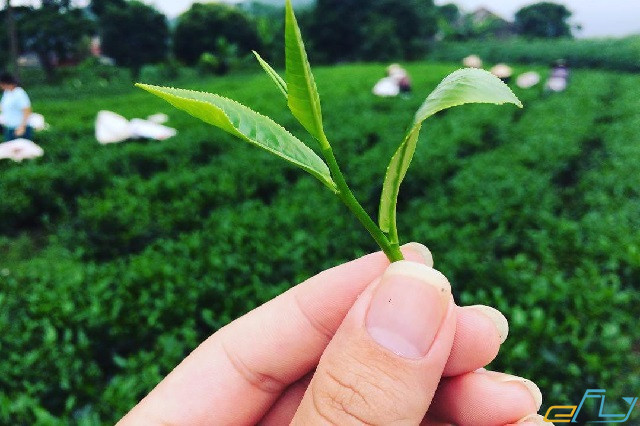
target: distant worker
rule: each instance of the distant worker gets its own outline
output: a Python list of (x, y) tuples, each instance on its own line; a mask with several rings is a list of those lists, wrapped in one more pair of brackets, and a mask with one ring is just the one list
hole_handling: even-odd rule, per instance
[(4, 140), (8, 141), (20, 138), (32, 139), (33, 129), (29, 124), (29, 119), (32, 111), (30, 99), (24, 89), (20, 87), (16, 78), (10, 74), (3, 72), (0, 76), (0, 88), (4, 91), (0, 103), (0, 110), (2, 114)]
[(482, 68), (483, 64), (482, 60), (479, 56), (475, 55), (470, 55), (466, 57), (465, 57), (462, 62), (464, 67), (475, 68)]
[(490, 71), (494, 75), (502, 80), (503, 82), (508, 83), (511, 79), (513, 71), (511, 67), (503, 63), (499, 63), (494, 66)]
[(385, 97), (393, 97), (399, 94), (409, 94), (411, 91), (411, 84), (409, 76), (406, 70), (397, 64), (392, 64), (387, 69), (387, 75), (376, 83), (372, 91), (375, 95)]
[(569, 70), (567, 66), (565, 61), (561, 59), (555, 62), (552, 66), (551, 72), (549, 77), (545, 85), (545, 89), (548, 91), (557, 92), (561, 92), (566, 90), (568, 84), (569, 74)]
[(406, 94), (411, 92), (411, 82), (407, 71), (403, 67), (398, 64), (393, 64), (388, 67), (387, 71), (389, 76), (390, 77), (397, 81), (399, 87), (400, 93), (404, 93)]

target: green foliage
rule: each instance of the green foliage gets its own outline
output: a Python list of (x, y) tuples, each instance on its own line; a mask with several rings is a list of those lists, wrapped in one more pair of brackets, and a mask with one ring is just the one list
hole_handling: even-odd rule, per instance
[(39, 8), (27, 9), (22, 9), (20, 13), (16, 13), (16, 25), (22, 45), (20, 51), (31, 51), (37, 54), (41, 65), (47, 75), (48, 80), (54, 80), (54, 67), (53, 58), (56, 57), (62, 63), (77, 59), (78, 45), (84, 38), (93, 32), (93, 23), (86, 17), (81, 9), (72, 7), (68, 1), (43, 1)]
[(155, 63), (163, 61), (166, 57), (168, 51), (169, 31), (166, 17), (152, 7), (138, 1), (129, 1), (124, 5), (116, 5), (108, 4), (100, 16), (99, 20), (102, 38), (102, 47), (106, 55), (112, 57), (118, 65), (130, 68), (137, 77), (142, 66), (149, 63)]
[(254, 55), (263, 69), (267, 74), (272, 79), (274, 83), (284, 96), (288, 100), (288, 89), (287, 84), (273, 68), (264, 60), (262, 58), (258, 53), (254, 51)]
[(485, 16), (478, 17), (473, 13), (462, 13), (458, 6), (452, 3), (448, 3), (438, 7), (438, 26), (442, 39), (448, 41), (453, 41), (502, 38), (511, 36), (513, 32), (512, 25), (497, 15), (488, 14)]
[(421, 58), (427, 50), (430, 42), (437, 31), (436, 10), (431, 0), (406, 0), (401, 2), (390, 0), (318, 0), (310, 16), (310, 26), (307, 39), (313, 47), (313, 52), (322, 60), (333, 62), (349, 60), (385, 60), (414, 59)]
[(103, 16), (107, 12), (109, 8), (126, 8), (127, 4), (127, 0), (91, 0), (89, 6), (92, 13), (99, 17)]
[[(46, 156), (27, 163), (0, 162), (0, 363), (0, 424), (113, 424), (205, 338), (235, 318), (317, 272), (376, 249), (374, 242), (328, 191), (319, 191), (317, 180), (285, 162), (185, 114), (170, 111), (164, 102), (142, 91), (117, 87), (88, 92), (33, 88), (34, 107), (48, 118), (53, 129), (36, 137)], [(536, 380), (544, 395), (544, 405), (577, 404), (586, 388), (606, 388), (612, 401), (639, 387), (640, 248), (638, 241), (640, 195), (637, 179), (640, 144), (632, 143), (640, 132), (637, 75), (576, 70), (567, 91), (554, 97), (515, 88), (526, 109), (473, 105), (441, 113), (428, 124), (428, 142), (417, 146), (410, 175), (400, 192), (398, 223), (406, 239), (423, 242), (433, 251), (437, 268), (449, 278), (459, 305), (483, 303), (498, 307), (510, 321), (510, 335), (491, 367)], [(398, 149), (398, 135), (426, 96), (456, 66), (418, 63), (409, 65), (416, 95), (406, 100), (375, 98), (369, 93), (384, 67), (376, 64), (313, 69), (322, 94), (324, 119), (353, 189), (369, 212), (376, 210), (387, 159)], [(179, 135), (166, 142), (138, 142), (99, 147), (93, 136), (93, 118), (103, 107), (133, 118), (166, 111)], [(256, 73), (182, 81), (191, 87), (236, 98), (288, 127), (297, 127), (268, 78), (256, 65)]]
[(259, 50), (261, 46), (256, 21), (237, 8), (220, 4), (206, 4), (194, 3), (189, 10), (180, 15), (174, 33), (173, 47), (175, 56), (188, 65), (195, 65), (203, 53), (208, 52), (218, 55), (223, 55), (219, 48), (220, 39), (224, 39), (226, 43), (237, 46), (237, 55), (242, 56), (248, 54), (253, 50)]
[(237, 45), (229, 43), (225, 38), (221, 37), (216, 40), (215, 53), (207, 52), (202, 53), (198, 61), (197, 66), (198, 70), (203, 74), (211, 73), (218, 75), (223, 75), (229, 72), (232, 68), (236, 66), (239, 61)]
[(470, 102), (503, 103), (510, 102), (522, 107), (521, 103), (503, 82), (488, 72), (479, 70), (461, 70), (448, 76), (429, 96), (416, 114), (413, 125), (400, 147), (392, 159), (385, 179), (380, 206), (380, 228), (376, 225), (353, 194), (345, 180), (324, 131), (319, 95), (291, 2), (286, 0), (285, 34), (286, 82), (256, 53), (257, 60), (287, 98), (289, 110), (305, 129), (319, 142), (326, 164), (302, 142), (271, 120), (237, 103), (213, 94), (139, 84), (138, 86), (166, 100), (173, 105), (208, 123), (216, 126), (233, 135), (259, 146), (308, 171), (336, 193), (372, 236), (391, 261), (403, 260), (398, 247), (399, 242), (395, 215), (399, 186), (405, 175), (414, 153), (422, 123), (426, 118), (444, 109)]
[(316, 85), (309, 63), (299, 27), (296, 20), (290, 0), (286, 1), (286, 21), (285, 26), (286, 72), (288, 106), (294, 116), (313, 137), (320, 142), (323, 149), (328, 146), (324, 132), (319, 94)]
[(235, 136), (270, 152), (309, 172), (330, 188), (335, 188), (328, 169), (323, 160), (302, 142), (270, 119), (232, 100), (216, 95), (207, 93), (138, 84), (137, 86), (151, 93), (164, 99), (176, 107)]
[(540, 2), (521, 8), (515, 15), (515, 24), (520, 34), (527, 37), (546, 38), (571, 37), (571, 28), (567, 21), (571, 17), (572, 13), (564, 5), (548, 2)]
[(529, 64), (550, 64), (560, 58), (566, 59), (570, 67), (591, 68), (597, 68), (621, 71), (636, 72), (640, 71), (640, 37), (635, 36), (619, 39), (598, 39), (588, 40), (572, 39), (550, 40), (529, 40), (518, 38), (506, 40), (488, 40), (454, 43), (448, 42), (442, 43), (429, 55), (433, 60), (458, 61), (470, 54), (478, 54), (484, 61)]
[(400, 146), (393, 156), (386, 173), (382, 191), (379, 213), (379, 225), (383, 232), (391, 233), (392, 241), (398, 243), (398, 238), (396, 224), (396, 207), (400, 186), (405, 176), (414, 155), (422, 125), (425, 120), (436, 113), (449, 108), (469, 103), (489, 103), (498, 104), (511, 103), (522, 108), (522, 103), (505, 84), (487, 71), (469, 68), (456, 71), (445, 78), (430, 94), (418, 110), (408, 132)]

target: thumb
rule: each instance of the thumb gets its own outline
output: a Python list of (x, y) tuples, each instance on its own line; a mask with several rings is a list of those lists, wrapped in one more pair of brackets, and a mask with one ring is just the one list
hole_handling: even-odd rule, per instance
[(452, 346), (456, 322), (454, 305), (450, 285), (441, 273), (425, 265), (406, 261), (391, 264), (381, 278), (373, 282), (356, 301), (323, 354), (315, 373), (292, 422), (294, 424), (419, 424), (427, 411), (437, 387)]

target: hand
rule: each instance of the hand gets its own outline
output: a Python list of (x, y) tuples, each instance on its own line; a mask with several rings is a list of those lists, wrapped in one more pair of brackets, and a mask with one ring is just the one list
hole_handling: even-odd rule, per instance
[(466, 425), (546, 424), (535, 414), (541, 405), (541, 393), (533, 383), (524, 379), (481, 369), (495, 357), (508, 331), (506, 319), (495, 309), (483, 306), (459, 307), (454, 304), (449, 284), (444, 276), (432, 268), (431, 253), (423, 246), (412, 242), (402, 248), (407, 260), (390, 265), (382, 253), (373, 254), (323, 272), (286, 292), (219, 330), (197, 348), (121, 421), (119, 425), (160, 424), (190, 425), (297, 424), (366, 424), (439, 425), (451, 423)]
[(15, 131), (15, 135), (19, 137), (24, 135), (26, 131), (26, 126), (22, 125), (18, 127), (17, 127)]

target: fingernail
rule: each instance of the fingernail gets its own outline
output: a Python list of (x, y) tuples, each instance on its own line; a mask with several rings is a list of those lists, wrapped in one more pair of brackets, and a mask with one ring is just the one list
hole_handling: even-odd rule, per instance
[(553, 426), (553, 423), (545, 421), (543, 416), (538, 414), (531, 414), (517, 421), (516, 424), (521, 424), (525, 423), (533, 425), (551, 425)]
[(540, 409), (542, 402), (542, 394), (540, 390), (537, 385), (533, 382), (527, 379), (516, 376), (508, 375), (502, 375), (498, 380), (502, 382), (517, 382), (523, 384), (531, 394), (536, 404), (536, 408)]
[(400, 261), (391, 264), (384, 273), (379, 284), (374, 291), (365, 322), (370, 336), (380, 345), (402, 357), (416, 359), (424, 357), (430, 348), (446, 313), (451, 296), (451, 287), (446, 278), (439, 272), (423, 264), (406, 261)]
[(432, 254), (429, 249), (425, 246), (419, 243), (415, 242), (411, 242), (403, 245), (402, 247), (410, 250), (416, 253), (422, 257), (426, 265), (432, 268), (434, 264)]
[(490, 319), (494, 324), (497, 330), (500, 337), (502, 343), (507, 339), (509, 328), (508, 321), (504, 315), (499, 311), (493, 307), (482, 305), (475, 305), (467, 307), (480, 312)]

